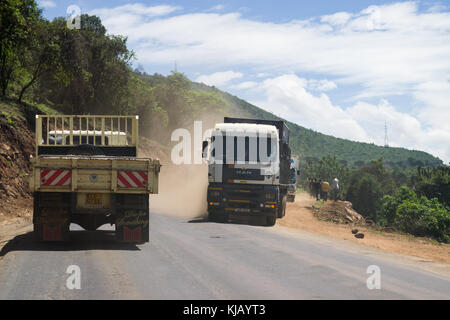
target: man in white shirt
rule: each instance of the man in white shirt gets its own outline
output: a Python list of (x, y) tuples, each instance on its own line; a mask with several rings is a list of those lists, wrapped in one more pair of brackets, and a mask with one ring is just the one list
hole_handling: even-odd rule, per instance
[(339, 180), (335, 177), (332, 182), (332, 189), (333, 197), (334, 201), (337, 201), (339, 192)]

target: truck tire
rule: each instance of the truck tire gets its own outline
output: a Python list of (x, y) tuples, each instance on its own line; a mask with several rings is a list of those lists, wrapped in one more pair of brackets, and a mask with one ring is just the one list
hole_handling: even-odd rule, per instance
[(213, 212), (209, 212), (208, 216), (208, 220), (212, 222), (217, 222), (218, 220), (217, 214)]
[(286, 207), (287, 197), (285, 194), (282, 199), (278, 208), (278, 213), (277, 211), (278, 217), (279, 218), (281, 218), (285, 216)]
[(229, 216), (229, 215), (225, 213), (211, 212), (210, 212), (208, 216), (208, 220), (213, 222), (224, 223), (228, 222)]
[(219, 214), (218, 218), (218, 222), (221, 223), (227, 223), (229, 219), (229, 215), (224, 213), (225, 214)]
[(275, 214), (272, 216), (267, 216), (266, 219), (266, 225), (269, 226), (274, 226), (276, 223), (276, 216)]

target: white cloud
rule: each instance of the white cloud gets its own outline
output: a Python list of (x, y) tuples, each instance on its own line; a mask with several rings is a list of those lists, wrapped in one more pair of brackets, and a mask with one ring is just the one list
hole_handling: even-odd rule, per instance
[(439, 4), (435, 4), (436, 5), (432, 5), (430, 8), (429, 7), (427, 11), (432, 13), (441, 12), (446, 10), (450, 7), (445, 5)]
[[(450, 132), (447, 128), (450, 122), (446, 123), (447, 127), (433, 127), (425, 128), (417, 118), (409, 114), (399, 111), (386, 100), (382, 99), (378, 105), (371, 104), (364, 102), (357, 102), (351, 107), (346, 109), (333, 105), (326, 94), (315, 95), (308, 91), (308, 85), (311, 80), (303, 79), (291, 74), (265, 80), (258, 87), (265, 99), (252, 102), (279, 116), (288, 119), (305, 127), (327, 134), (342, 138), (384, 145), (384, 127), (387, 122), (388, 127), (389, 146), (404, 147), (411, 149), (427, 151), (444, 159), (450, 159)], [(448, 120), (448, 111), (446, 117), (443, 121)], [(441, 98), (436, 98), (438, 103)]]
[(139, 16), (153, 17), (166, 15), (180, 8), (176, 6), (163, 5), (153, 6), (147, 6), (143, 4), (139, 3), (133, 4), (127, 4), (112, 8), (105, 8), (92, 10), (89, 14), (97, 15), (108, 18), (113, 16), (120, 15), (125, 13), (129, 14), (133, 14)]
[(319, 80), (311, 79), (312, 80), (308, 80), (308, 87), (313, 90), (320, 91), (327, 91), (332, 90), (337, 88), (337, 86), (335, 82), (324, 79)]
[(243, 90), (251, 89), (256, 87), (257, 85), (258, 87), (258, 82), (252, 81), (245, 81), (238, 84), (230, 86), (230, 89)]
[(143, 14), (134, 12), (135, 18), (128, 18), (124, 21), (117, 17), (106, 16), (105, 24), (110, 31), (127, 35), (131, 43), (137, 44), (136, 50), (141, 63), (156, 64), (171, 64), (175, 61), (182, 61), (185, 67), (200, 67), (207, 65), (224, 68), (248, 66), (253, 67), (263, 67), (269, 72), (274, 69), (277, 73), (298, 72), (315, 72), (333, 76), (338, 82), (362, 85), (364, 89), (362, 93), (366, 96), (407, 92), (417, 83), (435, 80), (437, 76), (448, 79), (450, 71), (450, 18), (449, 12), (419, 13), (415, 2), (405, 2), (383, 6), (372, 6), (356, 14), (348, 14), (348, 19), (341, 19), (339, 24), (328, 16), (323, 17), (317, 23), (313, 20), (278, 23), (261, 22), (243, 18), (240, 13), (195, 13), (142, 21)]
[(312, 94), (307, 90), (308, 80), (300, 78), (292, 74), (288, 74), (279, 77), (267, 79), (260, 85), (259, 89), (266, 99), (259, 101), (254, 101), (255, 104), (261, 106), (279, 116), (290, 120), (303, 126), (323, 133), (353, 140), (357, 137), (359, 141), (371, 142), (371, 140), (362, 127), (341, 108), (332, 104), (328, 96), (323, 93), (317, 96)]
[[(410, 112), (396, 114), (397, 118), (405, 122), (403, 131), (396, 134), (395, 142), (408, 147), (413, 145), (443, 157), (450, 162), (450, 153), (442, 141), (449, 135), (450, 39), (450, 13), (445, 6), (431, 8), (427, 11), (419, 11), (418, 2), (410, 1), (369, 7), (359, 12), (342, 12), (306, 20), (295, 20), (285, 23), (273, 23), (247, 19), (240, 13), (191, 13), (166, 16), (179, 8), (170, 6), (157, 6), (165, 9), (139, 4), (121, 6), (116, 8), (95, 10), (101, 17), (109, 32), (128, 36), (130, 44), (136, 52), (140, 63), (150, 65), (172, 65), (175, 60), (187, 68), (200, 70), (213, 67), (218, 70), (251, 70), (256, 74), (272, 75), (293, 74), (314, 74), (325, 80), (296, 79), (285, 76), (269, 79), (265, 83), (268, 95), (261, 105), (271, 109), (269, 102), (277, 102), (281, 107), (275, 112), (281, 112), (290, 120), (331, 134), (331, 129), (321, 123), (331, 119), (326, 112), (319, 118), (320, 112), (304, 103), (301, 110), (293, 111), (291, 101), (308, 101), (321, 110), (327, 110), (341, 125), (351, 129), (344, 135), (354, 140), (379, 141), (366, 127), (370, 125), (351, 114), (350, 110), (361, 110), (363, 106), (372, 112), (383, 113), (387, 107), (382, 104), (376, 106), (360, 104), (369, 98), (387, 99), (391, 96), (396, 95), (412, 100)], [(332, 104), (327, 95), (318, 93), (333, 89), (342, 90), (350, 86), (360, 91), (348, 97), (354, 106), (347, 111)], [(198, 78), (215, 85), (226, 85), (237, 77), (227, 78), (226, 73), (219, 72), (215, 75), (205, 75)], [(413, 135), (416, 144), (408, 141), (405, 129), (414, 125), (424, 138)], [(285, 88), (290, 85), (300, 90), (297, 94)], [(251, 86), (246, 79), (242, 79), (241, 87)], [(398, 112), (399, 107), (390, 105), (391, 112)]]
[[(442, 81), (440, 82), (426, 82), (417, 86), (414, 91), (414, 97), (421, 103), (421, 107), (417, 112), (419, 117), (424, 124), (431, 127), (435, 127), (450, 132), (450, 82), (446, 81)], [(450, 145), (450, 139), (448, 144)]]
[(126, 35), (130, 36), (129, 32), (137, 31), (138, 30), (143, 34), (145, 34), (146, 29), (139, 29), (147, 22), (156, 17), (162, 17), (182, 8), (175, 6), (163, 5), (153, 6), (149, 6), (139, 3), (135, 3), (133, 4), (127, 4), (112, 8), (105, 8), (95, 9), (89, 12), (89, 14), (98, 16), (102, 19), (102, 23), (107, 27), (109, 33), (116, 34)]
[(201, 82), (208, 85), (213, 86), (223, 86), (229, 83), (231, 80), (241, 78), (243, 77), (243, 74), (239, 72), (235, 72), (230, 70), (230, 71), (221, 72), (217, 72), (212, 74), (206, 75), (202, 75), (196, 78), (195, 81), (197, 82)]
[(208, 11), (206, 12), (216, 11), (220, 11), (224, 9), (225, 7), (225, 5), (221, 4), (217, 4), (219, 5), (216, 5), (212, 7), (205, 11)]
[(406, 113), (399, 112), (391, 105), (386, 100), (382, 100), (378, 105), (372, 105), (367, 103), (359, 102), (345, 111), (362, 126), (366, 131), (374, 136), (376, 144), (382, 145), (384, 140), (384, 123), (387, 122), (389, 143), (391, 146), (404, 147), (411, 149), (426, 151), (438, 156), (442, 159), (450, 159), (450, 131), (436, 127), (425, 128), (421, 123), (418, 118)]
[(45, 1), (39, 1), (39, 6), (45, 8), (51, 8), (56, 7), (56, 3), (53, 1), (47, 0), (43, 0)]
[(352, 17), (352, 14), (345, 12), (340, 12), (330, 15), (326, 15), (321, 17), (321, 22), (330, 23), (328, 24), (339, 26), (345, 25)]

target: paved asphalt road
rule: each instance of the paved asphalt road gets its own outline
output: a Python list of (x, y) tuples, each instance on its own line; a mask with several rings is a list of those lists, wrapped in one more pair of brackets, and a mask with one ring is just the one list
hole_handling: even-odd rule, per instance
[[(31, 234), (19, 235), (2, 250), (0, 258), (0, 299), (213, 299), (450, 299), (450, 279), (448, 271), (437, 272), (434, 264), (398, 256), (344, 241), (333, 240), (320, 236), (277, 226), (273, 228), (231, 223), (227, 224), (212, 223), (201, 219), (190, 221), (153, 214), (151, 218), (150, 243), (138, 246), (113, 243), (113, 234), (105, 228), (103, 232), (87, 232), (73, 226), (72, 242), (68, 244), (37, 244), (32, 241)], [(381, 290), (369, 290), (366, 285), (367, 269), (371, 265), (378, 265), (381, 271)], [(81, 271), (81, 289), (68, 290), (65, 282), (69, 276), (66, 272), (68, 265), (78, 265)]]

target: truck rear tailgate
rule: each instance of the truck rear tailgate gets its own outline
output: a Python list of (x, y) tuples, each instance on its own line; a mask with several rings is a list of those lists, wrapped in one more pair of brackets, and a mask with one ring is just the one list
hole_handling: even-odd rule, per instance
[(33, 160), (33, 172), (30, 178), (30, 186), (32, 191), (37, 192), (85, 192), (108, 193), (114, 192), (119, 193), (158, 193), (158, 176), (160, 168), (159, 160), (123, 157), (83, 156), (76, 156), (39, 156)]

